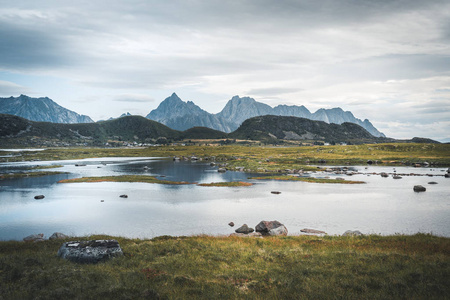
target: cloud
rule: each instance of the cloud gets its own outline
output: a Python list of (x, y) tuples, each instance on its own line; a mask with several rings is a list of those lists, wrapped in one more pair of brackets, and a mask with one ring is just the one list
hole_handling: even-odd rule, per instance
[(114, 96), (112, 100), (118, 102), (134, 103), (132, 102), (140, 103), (146, 103), (153, 102), (156, 100), (152, 97), (147, 95), (135, 94), (120, 94), (122, 95)]
[(0, 95), (7, 97), (7, 96), (24, 94), (29, 93), (32, 91), (28, 88), (14, 83), (13, 82), (5, 81), (0, 80)]

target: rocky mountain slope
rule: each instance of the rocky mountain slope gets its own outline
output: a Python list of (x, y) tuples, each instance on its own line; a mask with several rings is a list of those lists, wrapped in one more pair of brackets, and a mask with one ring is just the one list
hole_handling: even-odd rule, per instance
[(18, 97), (0, 98), (0, 113), (19, 116), (29, 120), (41, 122), (64, 123), (90, 123), (94, 122), (90, 117), (78, 114), (59, 105), (52, 100), (46, 97), (36, 98), (32, 98), (25, 95), (21, 95)]
[(373, 135), (377, 137), (385, 137), (385, 135), (377, 130), (367, 119), (363, 121), (357, 118), (349, 111), (344, 111), (340, 108), (326, 109), (320, 109), (313, 114), (304, 106), (295, 106), (279, 105), (273, 108), (266, 104), (257, 101), (252, 98), (235, 96), (226, 104), (222, 111), (217, 114), (211, 114), (205, 111), (190, 101), (184, 102), (174, 93), (171, 97), (167, 98), (160, 104), (158, 108), (150, 112), (147, 116), (147, 118), (160, 122), (174, 129), (183, 130), (197, 126), (202, 126), (226, 132), (230, 132), (236, 130), (246, 119), (258, 116), (267, 115), (292, 116), (338, 124), (348, 122), (360, 125)]

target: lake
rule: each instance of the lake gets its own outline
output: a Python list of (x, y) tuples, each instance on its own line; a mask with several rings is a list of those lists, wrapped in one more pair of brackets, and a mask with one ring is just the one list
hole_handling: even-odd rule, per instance
[[(47, 238), (54, 232), (62, 232), (68, 235), (79, 236), (94, 234), (104, 234), (134, 238), (150, 238), (163, 235), (227, 235), (246, 222), (252, 228), (262, 220), (278, 220), (287, 226), (290, 235), (298, 235), (303, 228), (321, 229), (329, 234), (341, 234), (348, 230), (358, 230), (367, 234), (412, 234), (421, 232), (450, 237), (450, 179), (443, 176), (448, 168), (426, 168), (367, 166), (353, 166), (352, 170), (364, 173), (351, 176), (322, 173), (310, 174), (316, 177), (343, 177), (349, 180), (361, 180), (367, 183), (351, 185), (247, 180), (252, 174), (237, 172), (220, 173), (208, 163), (184, 161), (177, 162), (163, 158), (101, 158), (65, 161), (0, 163), (0, 173), (11, 173), (24, 171), (32, 166), (58, 164), (64, 167), (48, 170), (71, 173), (65, 174), (4, 180), (0, 181), (0, 240), (20, 240), (29, 234), (44, 233)], [(224, 181), (249, 181), (255, 183), (252, 187), (202, 187), (195, 185), (166, 185), (142, 183), (117, 183), (111, 182), (89, 183), (56, 183), (62, 179), (90, 176), (125, 175), (127, 174), (150, 175), (166, 180), (205, 183)], [(394, 172), (400, 173), (416, 173), (424, 176), (405, 176), (401, 179), (385, 178), (369, 173)], [(413, 191), (413, 186), (419, 184), (427, 188), (427, 192), (417, 193)], [(35, 201), (34, 196), (44, 194), (44, 199)], [(231, 221), (237, 225), (233, 228), (226, 225)], [(129, 198), (119, 198), (123, 194), (127, 194)], [(278, 195), (270, 191), (281, 191)], [(81, 167), (74, 164), (86, 164)], [(429, 184), (432, 180), (438, 184)]]

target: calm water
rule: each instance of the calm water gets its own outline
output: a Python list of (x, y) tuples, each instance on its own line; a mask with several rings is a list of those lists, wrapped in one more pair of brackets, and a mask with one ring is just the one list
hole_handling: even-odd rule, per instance
[[(203, 162), (175, 162), (165, 159), (131, 158), (104, 158), (70, 161), (13, 163), (0, 164), (0, 173), (21, 172), (34, 165), (64, 164), (64, 167), (53, 170), (69, 172), (68, 174), (0, 181), (0, 240), (20, 240), (29, 234), (42, 233), (47, 237), (56, 231), (71, 235), (104, 234), (143, 238), (165, 235), (228, 234), (235, 230), (227, 225), (231, 220), (238, 226), (245, 223), (253, 227), (262, 220), (278, 220), (286, 225), (290, 234), (300, 234), (300, 229), (309, 228), (323, 230), (330, 234), (341, 234), (347, 230), (359, 230), (365, 233), (392, 234), (399, 233), (411, 234), (423, 232), (450, 237), (450, 179), (443, 177), (445, 168), (418, 168), (396, 167), (396, 173), (409, 173), (432, 174), (436, 176), (406, 176), (398, 180), (365, 174), (349, 176), (343, 175), (315, 174), (311, 176), (322, 177), (327, 176), (366, 181), (364, 185), (319, 184), (298, 182), (256, 181), (254, 186), (234, 188), (220, 187), (201, 187), (194, 185), (179, 186), (138, 183), (87, 183), (57, 184), (58, 180), (83, 176), (94, 176), (136, 174), (154, 175), (172, 181), (209, 182), (245, 180), (252, 174), (237, 172), (218, 173), (217, 168)], [(360, 166), (353, 169), (365, 173), (394, 172), (392, 167), (370, 167)], [(423, 193), (414, 193), (412, 187), (418, 184), (425, 186), (428, 190)], [(44, 200), (35, 200), (34, 195), (45, 194)], [(129, 198), (119, 198), (120, 194), (127, 194)], [(279, 195), (271, 194), (271, 191), (281, 191)], [(80, 168), (74, 164), (87, 164)], [(431, 180), (439, 184), (430, 185)]]

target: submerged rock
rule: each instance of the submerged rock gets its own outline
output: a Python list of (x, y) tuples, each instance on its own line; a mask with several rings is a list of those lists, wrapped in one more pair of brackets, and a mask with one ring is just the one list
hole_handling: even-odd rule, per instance
[(422, 192), (426, 191), (426, 188), (421, 185), (415, 185), (413, 188), (414, 191), (417, 192)]
[(246, 234), (250, 233), (254, 231), (254, 229), (247, 226), (249, 225), (245, 224), (243, 225), (234, 231), (237, 233), (241, 233)]
[(73, 262), (82, 263), (96, 263), (110, 259), (114, 257), (120, 256), (124, 255), (123, 254), (122, 250), (117, 240), (93, 240), (89, 241), (74, 241), (63, 243), (58, 251), (57, 255), (62, 258), (69, 260)]

